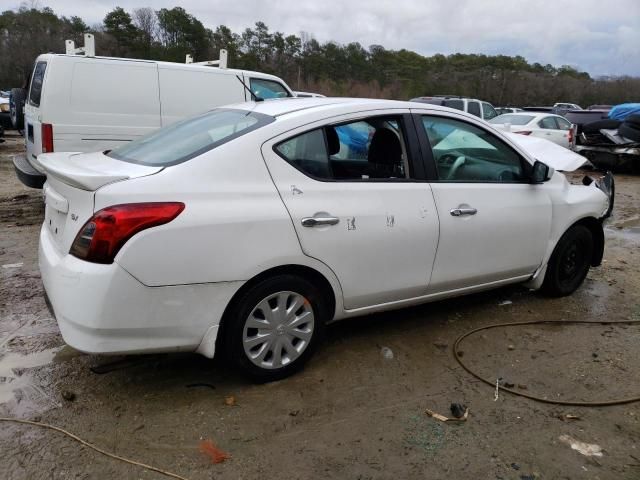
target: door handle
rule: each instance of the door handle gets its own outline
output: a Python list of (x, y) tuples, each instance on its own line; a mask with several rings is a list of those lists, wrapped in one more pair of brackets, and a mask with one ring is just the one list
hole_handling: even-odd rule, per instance
[(301, 222), (304, 227), (313, 227), (327, 225), (335, 225), (339, 223), (339, 218), (337, 217), (325, 216), (327, 217), (304, 217)]
[(468, 207), (470, 208), (457, 208), (450, 210), (450, 214), (453, 216), (474, 215), (477, 213), (477, 209)]

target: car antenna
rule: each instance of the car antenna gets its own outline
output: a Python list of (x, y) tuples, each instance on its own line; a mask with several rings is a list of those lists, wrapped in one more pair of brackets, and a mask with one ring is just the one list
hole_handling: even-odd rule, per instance
[(238, 80), (243, 86), (252, 96), (256, 102), (260, 102), (265, 100), (264, 99), (256, 95), (246, 84), (240, 77), (239, 75), (235, 75)]

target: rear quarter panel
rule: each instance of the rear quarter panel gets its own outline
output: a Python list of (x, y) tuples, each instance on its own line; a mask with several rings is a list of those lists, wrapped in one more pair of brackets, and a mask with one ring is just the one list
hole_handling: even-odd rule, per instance
[(289, 216), (260, 156), (259, 145), (246, 134), (244, 142), (231, 142), (190, 161), (168, 168), (152, 176), (117, 183), (101, 188), (96, 195), (96, 210), (118, 203), (154, 201), (180, 201), (185, 203), (186, 209), (171, 223), (141, 232), (128, 241), (116, 257), (116, 261), (145, 285), (154, 286), (248, 280), (257, 274), (275, 266), (291, 264), (314, 265), (314, 261), (303, 254)]

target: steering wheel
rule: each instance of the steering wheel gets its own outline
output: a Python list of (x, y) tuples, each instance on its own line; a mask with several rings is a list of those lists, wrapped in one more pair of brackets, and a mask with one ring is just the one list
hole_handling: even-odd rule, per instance
[(447, 176), (446, 180), (451, 180), (455, 179), (455, 176), (458, 170), (465, 164), (466, 160), (465, 156), (460, 155), (456, 158), (451, 167)]

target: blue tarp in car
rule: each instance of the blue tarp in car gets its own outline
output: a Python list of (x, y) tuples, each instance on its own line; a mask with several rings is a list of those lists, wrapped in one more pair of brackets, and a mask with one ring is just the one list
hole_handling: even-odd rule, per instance
[(635, 114), (640, 114), (640, 103), (626, 103), (617, 105), (612, 108), (609, 113), (609, 118), (618, 120), (623, 121), (630, 115)]

